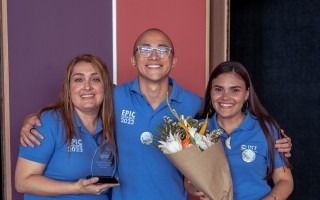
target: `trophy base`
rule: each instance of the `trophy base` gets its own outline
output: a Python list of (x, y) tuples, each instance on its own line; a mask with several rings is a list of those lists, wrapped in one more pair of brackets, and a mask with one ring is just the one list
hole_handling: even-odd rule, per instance
[(103, 183), (117, 184), (118, 182), (118, 181), (115, 177), (107, 176), (93, 176), (95, 175), (91, 176), (91, 175), (86, 178), (98, 177), (99, 179), (100, 180), (96, 183), (101, 183), (105, 184)]

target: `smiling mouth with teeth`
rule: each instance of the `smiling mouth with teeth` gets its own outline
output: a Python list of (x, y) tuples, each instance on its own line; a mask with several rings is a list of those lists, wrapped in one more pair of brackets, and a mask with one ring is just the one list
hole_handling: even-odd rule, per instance
[(90, 94), (86, 95), (81, 95), (82, 98), (89, 98), (95, 96), (93, 94)]
[(233, 104), (221, 103), (220, 102), (220, 106), (225, 107), (229, 107), (233, 106)]
[(159, 65), (147, 65), (148, 68), (158, 68), (162, 66)]

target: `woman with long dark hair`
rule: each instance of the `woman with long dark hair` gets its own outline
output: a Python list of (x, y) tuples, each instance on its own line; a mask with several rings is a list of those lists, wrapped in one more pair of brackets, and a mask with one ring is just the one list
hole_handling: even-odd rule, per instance
[[(291, 166), (285, 156), (275, 150), (274, 145), (276, 140), (282, 137), (280, 127), (273, 117), (270, 116), (259, 100), (255, 92), (248, 73), (244, 66), (237, 62), (230, 61), (219, 64), (213, 71), (208, 82), (205, 94), (203, 106), (196, 118), (205, 119), (208, 113), (209, 119), (209, 129), (222, 129), (223, 131), (221, 138), (230, 168), (233, 181), (234, 200), (247, 200), (268, 199), (273, 200), (286, 199), (291, 193), (293, 189), (293, 180), (291, 172)], [(267, 182), (268, 179), (272, 179), (274, 185), (272, 189)]]

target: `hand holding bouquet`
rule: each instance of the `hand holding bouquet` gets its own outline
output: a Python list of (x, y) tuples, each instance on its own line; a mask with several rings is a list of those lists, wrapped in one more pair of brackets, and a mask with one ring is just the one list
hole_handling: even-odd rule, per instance
[(219, 138), (222, 134), (222, 130), (214, 130), (210, 132), (206, 129), (208, 121), (208, 116), (203, 123), (189, 116), (185, 118), (183, 115), (179, 116), (177, 112), (171, 107), (167, 95), (167, 103), (170, 110), (177, 119), (179, 121), (174, 121), (168, 117), (164, 117), (164, 122), (160, 127), (160, 137), (158, 140), (159, 144), (157, 146), (167, 157), (195, 187), (201, 191), (212, 200), (224, 199), (225, 200), (233, 199), (232, 182), (228, 163), (224, 151), (223, 147)]

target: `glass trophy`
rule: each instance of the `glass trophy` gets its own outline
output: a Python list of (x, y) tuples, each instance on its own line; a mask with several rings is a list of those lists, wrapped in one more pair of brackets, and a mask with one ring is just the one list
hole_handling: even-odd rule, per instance
[(106, 140), (102, 142), (102, 143), (97, 149), (94, 154), (92, 159), (91, 166), (91, 176), (89, 177), (99, 177), (99, 179), (98, 183), (118, 183), (118, 180), (114, 177), (117, 165), (117, 161), (115, 153), (115, 150), (112, 144), (107, 140)]

